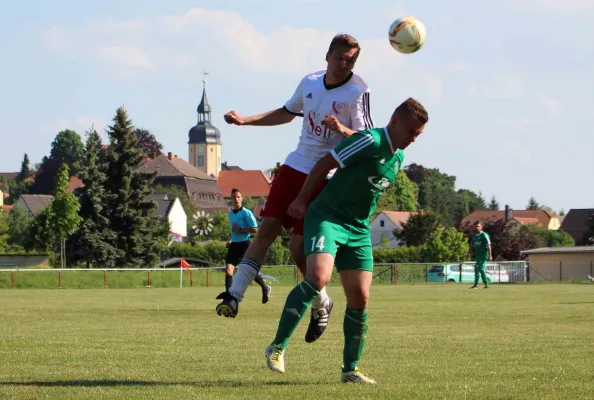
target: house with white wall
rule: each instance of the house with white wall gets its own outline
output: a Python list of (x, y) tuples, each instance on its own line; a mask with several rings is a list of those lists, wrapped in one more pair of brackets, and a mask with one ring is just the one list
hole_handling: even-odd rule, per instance
[(154, 193), (149, 197), (157, 203), (157, 207), (153, 213), (153, 216), (170, 223), (171, 231), (172, 232), (186, 238), (187, 235), (187, 222), (188, 218), (179, 199), (166, 193)]
[[(407, 222), (411, 214), (417, 214), (412, 212), (383, 211), (377, 215), (370, 224), (372, 247), (377, 248), (383, 247), (392, 248), (398, 247), (400, 244), (398, 240), (393, 233), (394, 229), (402, 230), (403, 224)], [(385, 239), (381, 240), (383, 236)]]

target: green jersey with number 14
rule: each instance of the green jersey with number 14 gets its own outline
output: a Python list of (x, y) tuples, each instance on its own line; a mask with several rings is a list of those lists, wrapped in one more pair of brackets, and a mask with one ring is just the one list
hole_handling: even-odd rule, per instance
[(377, 205), (377, 201), (389, 185), (394, 181), (399, 170), (403, 166), (404, 154), (402, 150), (394, 149), (386, 127), (357, 132), (337, 145), (331, 152), (332, 156), (337, 160), (340, 166), (323, 191), (309, 207), (317, 212), (331, 213), (339, 218), (346, 224), (356, 227), (369, 228), (369, 218), (373, 213)]

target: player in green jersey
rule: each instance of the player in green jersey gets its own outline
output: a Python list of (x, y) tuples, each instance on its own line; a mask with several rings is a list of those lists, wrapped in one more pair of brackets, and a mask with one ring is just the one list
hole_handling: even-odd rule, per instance
[(485, 289), (489, 287), (485, 272), (486, 265), (487, 261), (492, 261), (492, 249), (490, 236), (484, 231), (481, 223), (477, 222), (475, 226), (477, 233), (473, 234), (471, 240), (471, 247), (474, 253), (475, 261), (474, 272), (475, 270), (474, 285), (470, 288), (475, 290), (478, 286), (479, 274), (485, 286)]
[[(422, 132), (429, 118), (425, 109), (417, 100), (410, 98), (397, 107), (386, 127), (361, 131), (344, 140), (328, 154), (319, 160), (310, 173), (299, 195), (290, 206), (287, 213), (296, 218), (305, 214), (304, 241), (306, 260), (306, 277), (288, 295), (275, 338), (266, 350), (267, 366), (277, 372), (285, 372), (284, 355), (289, 339), (311, 302), (330, 280), (334, 266), (336, 264), (347, 299), (347, 306), (344, 318), (344, 335), (345, 339), (341, 382), (376, 383), (358, 370), (358, 364), (367, 338), (367, 307), (373, 274), (373, 257), (369, 223), (369, 217), (373, 214), (380, 196), (395, 178), (399, 169), (403, 167), (404, 151)], [(327, 185), (310, 206), (306, 206), (318, 186), (330, 170), (339, 168)]]

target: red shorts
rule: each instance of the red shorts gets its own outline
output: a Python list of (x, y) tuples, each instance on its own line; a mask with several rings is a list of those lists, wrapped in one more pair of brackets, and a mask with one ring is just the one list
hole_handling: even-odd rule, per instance
[[(278, 173), (271, 186), (270, 191), (260, 215), (263, 217), (272, 217), (278, 219), (282, 224), (284, 228), (289, 229), (293, 228), (293, 233), (303, 235), (303, 225), (304, 219), (303, 217), (297, 220), (286, 213), (288, 208), (298, 195), (308, 175), (298, 171), (286, 165), (282, 165), (279, 169)], [(326, 178), (307, 205), (309, 205), (323, 189), (327, 182)]]

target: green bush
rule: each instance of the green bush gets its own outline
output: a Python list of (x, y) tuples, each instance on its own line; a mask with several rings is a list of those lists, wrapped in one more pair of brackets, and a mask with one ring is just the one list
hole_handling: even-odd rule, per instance
[(374, 260), (375, 263), (419, 263), (423, 261), (423, 246), (401, 246), (403, 247), (391, 248), (378, 248), (373, 250)]

